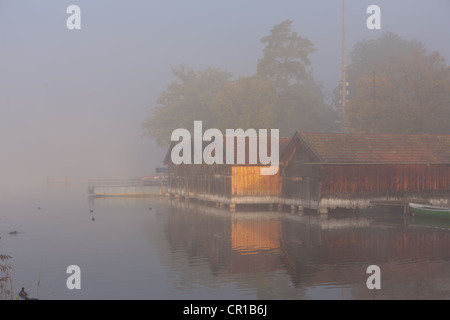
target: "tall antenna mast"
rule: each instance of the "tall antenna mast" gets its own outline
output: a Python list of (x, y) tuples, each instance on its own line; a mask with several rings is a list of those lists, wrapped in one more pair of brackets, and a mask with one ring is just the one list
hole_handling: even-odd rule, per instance
[(342, 123), (344, 131), (346, 131), (346, 96), (347, 92), (346, 69), (346, 43), (345, 22), (346, 18), (345, 13), (345, 0), (343, 0), (342, 5), (342, 67), (341, 65), (342, 71), (342, 87), (341, 91), (342, 97), (341, 95), (342, 111)]

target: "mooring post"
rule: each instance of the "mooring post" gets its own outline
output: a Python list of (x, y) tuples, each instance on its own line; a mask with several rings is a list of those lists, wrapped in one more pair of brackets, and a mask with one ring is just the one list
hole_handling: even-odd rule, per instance
[(325, 207), (320, 206), (317, 208), (317, 212), (320, 218), (327, 218), (328, 216), (328, 209)]
[(409, 221), (409, 205), (408, 201), (405, 201), (404, 206), (404, 224), (407, 225), (408, 225)]
[(299, 215), (304, 215), (304, 207), (300, 205), (299, 204), (298, 209)]

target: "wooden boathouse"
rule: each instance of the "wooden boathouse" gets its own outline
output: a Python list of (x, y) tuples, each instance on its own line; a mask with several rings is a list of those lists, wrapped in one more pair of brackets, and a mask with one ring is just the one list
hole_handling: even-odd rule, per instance
[[(436, 204), (448, 204), (450, 193), (450, 135), (416, 135), (370, 134), (303, 133), (297, 132), (293, 137), (284, 155), (285, 162), (282, 170), (283, 198), (306, 207), (322, 210), (338, 208), (361, 208), (368, 207), (375, 201), (392, 201), (408, 199), (421, 199)], [(314, 199), (319, 198), (318, 202), (307, 203), (303, 195), (305, 188), (313, 193)]]
[(403, 201), (411, 198), (424, 200), (433, 204), (448, 205), (450, 197), (450, 135), (411, 135), (377, 134), (314, 133), (296, 132), (292, 138), (279, 138), (280, 169), (277, 174), (270, 176), (260, 176), (260, 165), (215, 164), (175, 165), (170, 158), (172, 144), (165, 158), (165, 163), (168, 167), (168, 177), (167, 192), (177, 197), (192, 198), (229, 205), (232, 209), (237, 204), (252, 204), (289, 205), (293, 208), (312, 209), (324, 213), (330, 209), (341, 208), (351, 209), (369, 207), (376, 201)]
[[(168, 151), (164, 161), (168, 168), (167, 192), (176, 197), (192, 198), (203, 201), (214, 202), (221, 205), (229, 205), (232, 209), (237, 204), (268, 204), (270, 205), (279, 203), (282, 192), (281, 188), (280, 171), (273, 175), (260, 175), (260, 169), (268, 166), (259, 163), (251, 165), (252, 164), (185, 164), (175, 165), (171, 159), (171, 151), (174, 144), (172, 143)], [(280, 155), (285, 146), (290, 143), (291, 138), (279, 138), (279, 151)], [(245, 163), (249, 163), (248, 137), (246, 140), (246, 156)], [(269, 153), (270, 151), (270, 139), (267, 139)], [(226, 147), (226, 141), (224, 138), (224, 150)], [(237, 143), (235, 143), (235, 152), (237, 148)], [(234, 155), (236, 161), (237, 152)]]

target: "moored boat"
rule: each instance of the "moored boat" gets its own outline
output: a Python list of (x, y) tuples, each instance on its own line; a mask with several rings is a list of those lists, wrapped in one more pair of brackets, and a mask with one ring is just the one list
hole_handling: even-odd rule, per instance
[(409, 205), (411, 212), (415, 215), (430, 217), (449, 218), (450, 218), (450, 208), (439, 207), (413, 203), (409, 203)]

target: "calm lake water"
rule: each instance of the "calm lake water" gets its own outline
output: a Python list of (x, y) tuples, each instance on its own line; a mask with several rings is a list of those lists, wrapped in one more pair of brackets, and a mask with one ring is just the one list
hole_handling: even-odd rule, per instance
[[(323, 220), (313, 216), (301, 216), (287, 212), (235, 212), (162, 198), (88, 198), (86, 185), (44, 185), (30, 186), (20, 194), (6, 189), (0, 193), (0, 253), (11, 255), (13, 289), (17, 293), (23, 286), (32, 297), (43, 299), (303, 299), (450, 299), (450, 222), (437, 223), (433, 221), (405, 222), (402, 216), (395, 217), (369, 212), (352, 217), (329, 217)], [(366, 285), (368, 265), (378, 265), (381, 270), (381, 290), (369, 290)], [(69, 290), (66, 285), (68, 265), (78, 265), (81, 270), (81, 290)], [(16, 229), (19, 234), (8, 234)]]

